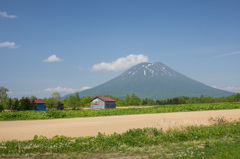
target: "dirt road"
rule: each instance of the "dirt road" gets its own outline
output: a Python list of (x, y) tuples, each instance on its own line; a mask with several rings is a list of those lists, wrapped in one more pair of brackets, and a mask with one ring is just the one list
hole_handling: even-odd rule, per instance
[(16, 121), (0, 121), (0, 141), (4, 141), (16, 139), (17, 140), (22, 140), (33, 139), (34, 135), (41, 135), (45, 136), (49, 138), (58, 135), (70, 136), (74, 137), (85, 136), (94, 136), (98, 134), (98, 132), (109, 134), (116, 132), (120, 133), (124, 132), (129, 129), (134, 128), (154, 127), (159, 128), (166, 130), (170, 128), (183, 127), (189, 125), (208, 125), (212, 123), (208, 121), (210, 117), (214, 118), (222, 116), (226, 118), (231, 120), (240, 118), (240, 109), (235, 109), (233, 110), (204, 111), (190, 112), (167, 113), (155, 114), (132, 115), (120, 116), (101, 117), (81, 118), (64, 119), (44, 120), (38, 120)]

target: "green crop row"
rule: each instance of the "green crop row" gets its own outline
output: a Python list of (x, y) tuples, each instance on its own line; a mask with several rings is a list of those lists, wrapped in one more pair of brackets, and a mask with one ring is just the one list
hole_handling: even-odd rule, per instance
[(114, 109), (92, 110), (61, 110), (63, 111), (58, 110), (38, 111), (26, 111), (8, 112), (4, 112), (0, 113), (0, 120), (4, 121), (5, 120), (25, 120), (46, 119), (66, 118), (87, 117), (109, 116), (117, 115), (121, 115), (142, 114), (160, 113), (175, 112), (181, 112), (196, 111), (211, 110), (232, 109), (236, 109), (240, 108), (240, 103), (208, 103), (204, 104), (191, 104), (173, 105), (169, 105), (157, 106), (149, 108), (138, 108), (118, 109)]
[[(23, 141), (9, 141), (0, 143), (0, 157), (2, 157), (16, 154), (20, 155), (33, 154), (48, 154), (46, 153), (55, 154), (65, 154), (70, 152), (72, 153), (76, 152), (81, 153), (111, 153), (116, 152), (125, 153), (132, 150), (136, 148), (138, 149), (157, 146), (162, 145), (162, 146), (170, 144), (177, 144), (181, 143), (183, 145), (187, 142), (193, 141), (197, 143), (198, 141), (200, 142), (204, 141), (204, 145), (199, 146), (195, 145), (192, 145), (191, 153), (190, 154), (189, 149), (181, 150), (180, 153), (176, 153), (171, 157), (177, 158), (184, 154), (187, 158), (192, 155), (196, 155), (194, 158), (198, 156), (199, 152), (209, 152), (203, 154), (202, 153), (200, 157), (206, 158), (203, 156), (207, 154), (211, 158), (215, 156), (215, 154), (211, 154), (211, 149), (212, 150), (218, 146), (222, 147), (228, 145), (231, 147), (232, 143), (238, 151), (238, 156), (240, 153), (239, 149), (240, 143), (240, 122), (234, 122), (230, 123), (228, 122), (226, 123), (219, 123), (209, 126), (190, 126), (183, 130), (170, 130), (166, 132), (155, 128), (131, 129), (124, 133), (120, 134), (115, 133), (111, 135), (107, 135), (99, 133), (96, 137), (80, 137), (76, 138), (61, 136), (56, 136), (49, 139), (43, 136), (35, 136), (33, 140)], [(228, 138), (227, 142), (224, 144), (218, 140), (221, 139)], [(167, 151), (176, 151), (172, 149)], [(216, 152), (219, 148), (215, 150)], [(226, 152), (229, 150), (225, 150)]]

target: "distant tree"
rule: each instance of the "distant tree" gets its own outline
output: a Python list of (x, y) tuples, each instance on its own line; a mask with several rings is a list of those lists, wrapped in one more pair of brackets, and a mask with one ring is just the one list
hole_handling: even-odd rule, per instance
[(48, 99), (45, 98), (44, 100), (46, 101), (46, 105), (48, 109), (58, 109), (60, 105), (61, 97), (61, 95), (57, 92), (53, 92), (55, 93), (52, 93), (51, 97)]
[(200, 101), (200, 103), (204, 103), (205, 97), (204, 99), (204, 95), (201, 95), (199, 99)]
[(116, 106), (124, 106), (124, 100), (123, 100), (119, 98), (115, 99), (116, 101)]
[(192, 97), (190, 98), (185, 102), (189, 104), (200, 103), (200, 101), (198, 97)]
[(0, 112), (4, 111), (4, 108), (2, 104), (0, 102)]
[(5, 108), (3, 109), (8, 109), (8, 99), (7, 95), (6, 95), (2, 96), (2, 97), (0, 101), (1, 105)]
[(132, 93), (132, 95), (130, 99), (130, 105), (135, 105), (136, 106), (140, 104), (141, 100), (140, 98), (135, 95), (135, 93)]
[(38, 98), (36, 96), (32, 96), (28, 99), (32, 99), (36, 100)]
[(70, 95), (70, 96), (63, 99), (62, 102), (64, 103), (64, 107), (75, 109), (78, 107), (90, 107), (90, 100), (94, 97), (90, 97), (90, 96), (80, 98), (78, 93), (77, 91), (75, 95)]
[(90, 107), (90, 100), (93, 98), (89, 96), (85, 97), (84, 96), (81, 100), (81, 106), (86, 107)]
[(18, 98), (14, 98), (13, 101), (13, 103), (11, 109), (13, 111), (17, 111), (19, 108), (19, 102)]
[(33, 110), (37, 110), (37, 105), (35, 101), (35, 99), (32, 99), (30, 103), (31, 103), (31, 109)]
[(73, 109), (77, 109), (76, 108), (81, 106), (81, 99), (78, 92), (77, 91), (74, 97), (73, 97), (71, 101)]
[(129, 94), (126, 94), (125, 101), (124, 102), (126, 106), (130, 105), (130, 99)]
[(61, 99), (61, 97), (60, 93), (56, 92), (52, 93), (51, 97), (58, 101), (59, 103)]
[(148, 105), (155, 105), (157, 103), (152, 99), (148, 99)]
[(144, 98), (146, 99), (142, 99), (141, 105), (147, 105), (148, 103), (148, 98)]
[(0, 102), (4, 96), (7, 96), (7, 92), (10, 91), (6, 88), (1, 86), (0, 89)]
[(77, 101), (76, 96), (72, 95), (69, 96), (68, 106), (73, 109), (76, 109), (77, 107)]
[(187, 101), (188, 97), (181, 96), (179, 97), (178, 98), (178, 104), (186, 104), (186, 99)]
[(76, 92), (75, 96), (76, 104), (75, 102), (76, 106), (80, 106), (80, 103), (81, 99), (78, 92)]
[(28, 97), (22, 97), (20, 101), (19, 102), (19, 110), (36, 110), (37, 108), (35, 101), (36, 100), (32, 100), (32, 102), (30, 101)]
[(66, 97), (60, 102), (64, 103), (64, 108), (69, 108), (69, 103), (68, 105), (69, 99), (69, 97)]
[(12, 110), (13, 102), (11, 98), (9, 98), (8, 101), (7, 108), (11, 110)]
[(161, 100), (156, 100), (156, 105), (162, 105)]
[(169, 100), (172, 101), (171, 104), (178, 104), (178, 100), (179, 101), (177, 97)]
[(239, 102), (240, 100), (240, 93), (236, 93), (238, 94), (234, 95), (234, 97), (233, 101), (235, 102)]
[(58, 107), (59, 101), (55, 99), (52, 97), (46, 100), (44, 101), (46, 101), (46, 105), (48, 109), (57, 109)]
[(124, 106), (124, 100), (121, 99), (113, 96), (108, 95), (104, 95), (105, 97), (109, 97), (115, 100), (116, 102), (116, 106)]

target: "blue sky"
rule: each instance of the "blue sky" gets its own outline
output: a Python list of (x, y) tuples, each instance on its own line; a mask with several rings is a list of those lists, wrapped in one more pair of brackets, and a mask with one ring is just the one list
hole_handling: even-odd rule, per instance
[(119, 75), (128, 68), (138, 63), (146, 61), (153, 62), (162, 62), (177, 71), (191, 78), (211, 86), (231, 91), (240, 92), (240, 75), (239, 71), (240, 65), (240, 0), (180, 0), (73, 0), (69, 1), (65, 0), (0, 0), (0, 85), (10, 89), (8, 95), (12, 97), (35, 96), (39, 98), (48, 97), (54, 92), (59, 92), (62, 96), (101, 84)]

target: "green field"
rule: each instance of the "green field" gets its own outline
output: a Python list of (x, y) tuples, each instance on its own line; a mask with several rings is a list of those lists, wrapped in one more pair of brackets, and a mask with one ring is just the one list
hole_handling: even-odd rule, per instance
[(222, 119), (213, 125), (209, 126), (190, 126), (185, 128), (185, 130), (170, 130), (166, 132), (155, 128), (133, 129), (121, 134), (117, 134), (107, 135), (99, 133), (96, 137), (80, 137), (76, 138), (61, 136), (56, 136), (49, 139), (43, 136), (35, 136), (34, 139), (26, 141), (9, 141), (0, 143), (0, 157), (3, 158), (115, 158), (119, 157), (126, 158), (200, 158), (217, 158), (230, 159), (228, 158), (237, 159), (240, 155), (240, 121), (230, 122)]
[[(173, 158), (196, 158), (237, 159), (240, 155), (240, 121), (229, 122), (222, 118), (218, 118), (216, 119), (211, 119), (216, 123), (210, 126), (191, 126), (187, 127), (183, 130), (176, 129), (167, 131), (165, 132), (160, 129), (153, 128), (135, 129), (131, 129), (121, 134), (114, 133), (116, 134), (107, 135), (99, 133), (96, 137), (92, 136), (86, 137), (74, 137), (56, 136), (52, 138), (47, 138), (43, 136), (35, 136), (32, 140), (20, 141), (13, 140), (13, 141), (0, 142), (0, 158)], [(149, 108), (108, 109), (102, 110), (69, 110), (59, 111), (55, 110), (42, 112), (31, 111), (5, 112), (0, 113), (0, 120), (16, 120), (49, 119), (64, 118), (87, 117), (107, 116), (118, 115), (143, 114), (177, 112), (199, 111), (208, 110), (235, 109), (240, 108), (240, 103), (214, 103), (210, 104), (193, 104), (173, 105), (157, 106)]]
[(12, 120), (27, 120), (48, 119), (67, 118), (88, 117), (109, 116), (120, 115), (141, 114), (163, 113), (176, 112), (200, 111), (209, 110), (213, 110), (234, 109), (239, 109), (240, 107), (240, 103), (207, 103), (205, 104), (191, 104), (173, 105), (169, 105), (157, 106), (149, 108), (137, 108), (119, 109), (115, 109), (93, 110), (64, 110), (60, 111), (58, 110), (38, 111), (40, 112), (34, 111), (26, 111), (8, 112), (4, 112), (0, 113), (0, 119), (1, 121)]

